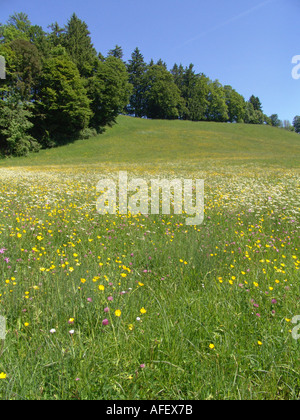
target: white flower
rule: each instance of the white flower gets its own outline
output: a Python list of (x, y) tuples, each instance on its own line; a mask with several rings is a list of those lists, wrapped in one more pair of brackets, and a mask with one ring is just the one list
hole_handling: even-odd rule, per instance
[(56, 330), (55, 329), (51, 329), (50, 332), (52, 334), (56, 333)]
[(74, 330), (70, 330), (69, 333), (71, 335), (72, 335), (76, 332)]
[(137, 317), (136, 320), (139, 321), (142, 319), (139, 317)]

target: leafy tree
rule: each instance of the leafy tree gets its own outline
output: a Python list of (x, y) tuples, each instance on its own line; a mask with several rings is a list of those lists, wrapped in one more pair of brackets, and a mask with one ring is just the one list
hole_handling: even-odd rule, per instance
[(129, 105), (127, 108), (127, 112), (136, 116), (137, 117), (142, 117), (143, 113), (145, 98), (145, 86), (144, 79), (147, 68), (145, 61), (143, 56), (137, 47), (132, 54), (128, 64), (127, 69), (129, 76), (129, 81), (133, 87), (132, 94), (130, 98)]
[(59, 45), (63, 45), (64, 41), (65, 33), (65, 29), (60, 27), (58, 23), (56, 22), (52, 24), (47, 27), (52, 30), (48, 36), (48, 39), (51, 46), (52, 47), (56, 47)]
[(148, 68), (147, 72), (144, 79), (145, 85), (145, 96), (144, 115), (149, 118), (158, 119), (175, 119), (179, 117), (180, 108), (184, 105), (178, 88), (176, 85), (170, 72), (166, 70), (163, 66), (155, 65)]
[(295, 130), (296, 133), (300, 133), (300, 116), (295, 116), (294, 120), (293, 121), (293, 126)]
[(182, 65), (178, 67), (176, 76), (175, 76), (174, 80), (180, 91), (181, 96), (183, 99), (186, 107), (183, 108), (181, 117), (186, 120), (190, 119), (195, 120), (195, 108), (197, 100), (196, 90), (197, 78), (193, 68), (193, 64), (190, 64), (190, 66), (183, 69)]
[(3, 43), (5, 42), (8, 43), (16, 39), (20, 39), (29, 40), (30, 38), (30, 33), (31, 23), (28, 17), (25, 13), (16, 13), (10, 17), (6, 24), (1, 26), (0, 35), (0, 42)]
[(173, 67), (170, 72), (173, 76), (175, 84), (176, 84), (180, 91), (183, 96), (184, 82), (184, 68), (181, 63), (179, 66), (175, 63)]
[(87, 92), (84, 86), (84, 82), (81, 78), (78, 70), (76, 66), (70, 59), (62, 47), (58, 47), (52, 51), (52, 56), (45, 60), (42, 72), (39, 81), (39, 88), (36, 107), (36, 127), (42, 129), (38, 137), (44, 137), (47, 132), (47, 142), (49, 138), (54, 139), (58, 144), (63, 138), (73, 136), (81, 130), (88, 127), (92, 112), (90, 109), (90, 101), (87, 96)]
[(197, 74), (195, 73), (193, 64), (190, 64), (189, 67), (184, 68), (181, 63), (178, 67), (176, 63), (171, 71), (176, 85), (179, 89), (185, 105), (181, 109), (180, 118), (187, 120), (198, 121), (205, 120), (209, 103), (208, 99), (209, 91), (209, 87), (210, 80), (203, 74)]
[(125, 64), (119, 59), (110, 55), (105, 61), (98, 60), (93, 76), (88, 79), (87, 86), (88, 95), (91, 101), (91, 109), (93, 113), (93, 116), (91, 120), (91, 126), (99, 131), (107, 125), (112, 125), (115, 121), (117, 116), (124, 111), (125, 106), (128, 104), (132, 89), (132, 88), (128, 81), (128, 75)]
[(225, 101), (228, 108), (228, 112), (229, 120), (231, 123), (235, 122), (239, 123), (244, 122), (245, 114), (245, 99), (239, 94), (230, 86), (226, 85), (225, 87), (224, 85), (225, 97)]
[(0, 150), (3, 155), (11, 155), (20, 156), (27, 155), (31, 150), (36, 152), (40, 149), (40, 145), (29, 133), (33, 125), (30, 120), (32, 116), (30, 109), (31, 105), (20, 100), (20, 98), (17, 93), (15, 93), (4, 100), (0, 100)]
[(255, 111), (261, 111), (262, 113), (262, 106), (261, 102), (259, 98), (254, 96), (253, 94), (248, 101), (252, 104)]
[(121, 47), (117, 45), (116, 44), (115, 48), (109, 51), (108, 56), (112, 56), (121, 60), (122, 60), (124, 55), (122, 47)]
[(246, 104), (246, 108), (244, 122), (247, 124), (263, 124), (264, 122), (265, 115), (261, 112), (263, 111), (255, 110), (253, 105), (251, 102), (247, 102)]
[(272, 122), (271, 118), (264, 114), (263, 115), (263, 122), (264, 124), (272, 126)]
[(94, 59), (97, 54), (93, 46), (87, 24), (76, 16), (76, 14), (73, 14), (67, 25), (66, 29), (66, 33), (63, 39), (63, 44), (72, 60), (76, 65), (79, 71), (81, 76), (89, 76), (93, 68)]
[(217, 79), (215, 82), (210, 82), (209, 87), (208, 102), (208, 106), (207, 110), (206, 117), (208, 121), (223, 122), (228, 121), (229, 117), (228, 112), (228, 108), (226, 104), (226, 98), (224, 89)]
[(161, 66), (165, 68), (167, 71), (167, 64), (161, 59), (159, 59), (156, 64), (156, 65)]
[(33, 44), (28, 41), (21, 39), (17, 39), (8, 44), (14, 54), (14, 59), (12, 64), (13, 69), (11, 72), (11, 82), (14, 84), (14, 88), (17, 89), (20, 94), (21, 99), (29, 101), (32, 98), (39, 75), (41, 71), (41, 63), (40, 56), (37, 49)]
[(270, 116), (271, 124), (272, 126), (277, 127), (282, 127), (283, 125), (282, 121), (279, 118), (278, 114), (273, 114)]

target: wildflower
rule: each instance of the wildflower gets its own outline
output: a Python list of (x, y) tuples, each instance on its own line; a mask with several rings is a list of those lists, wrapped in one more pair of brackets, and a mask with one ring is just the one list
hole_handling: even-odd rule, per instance
[(145, 368), (145, 364), (141, 364), (140, 367), (141, 369)]
[(140, 314), (145, 314), (147, 312), (144, 307), (142, 308), (141, 308), (140, 312), (142, 313)]
[(121, 310), (116, 310), (115, 312), (115, 316), (120, 317), (121, 315)]
[(129, 327), (129, 329), (131, 332), (134, 328), (133, 324), (129, 324), (128, 329)]
[(52, 334), (56, 333), (56, 330), (55, 329), (51, 329), (50, 332)]
[(106, 307), (104, 310), (105, 313), (108, 313), (109, 311), (109, 307)]
[(1, 374), (0, 372), (0, 379), (6, 379), (7, 377), (7, 375), (6, 374), (2, 372)]
[(209, 347), (211, 350), (215, 349), (215, 345), (214, 344), (210, 344)]
[(70, 325), (74, 324), (75, 319), (74, 318), (70, 318), (68, 322)]
[(105, 289), (106, 288), (102, 285), (98, 285), (100, 286), (98, 287), (100, 291), (104, 291)]
[(29, 326), (29, 323), (25, 322), (27, 323), (24, 323), (24, 326), (27, 327)]
[(71, 335), (72, 335), (76, 332), (74, 330), (70, 330), (69, 333)]
[(260, 341), (258, 341), (258, 345), (261, 346), (262, 346), (263, 343)]
[(102, 325), (105, 326), (109, 325), (109, 323), (108, 319), (104, 319), (102, 322)]

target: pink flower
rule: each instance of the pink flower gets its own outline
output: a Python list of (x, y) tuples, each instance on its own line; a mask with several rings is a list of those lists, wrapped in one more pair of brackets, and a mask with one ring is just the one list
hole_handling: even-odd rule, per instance
[(109, 312), (109, 308), (107, 306), (104, 310), (105, 313), (108, 313)]
[(102, 325), (105, 326), (109, 325), (109, 323), (108, 319), (104, 319), (102, 322)]
[(108, 301), (113, 301), (113, 297), (111, 296), (109, 296), (108, 299)]

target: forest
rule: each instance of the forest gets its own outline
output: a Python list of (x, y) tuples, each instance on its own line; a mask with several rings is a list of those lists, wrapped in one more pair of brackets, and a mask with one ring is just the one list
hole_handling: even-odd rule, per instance
[(79, 139), (86, 139), (103, 132), (107, 126), (114, 125), (119, 114), (123, 114), (141, 118), (239, 123), (252, 124), (266, 124), (300, 133), (300, 117), (296, 116), (292, 124), (288, 121), (281, 121), (276, 113), (270, 116), (264, 114), (261, 100), (253, 94), (248, 101), (231, 86), (227, 85), (223, 86), (218, 80), (212, 80), (203, 73), (196, 73), (194, 64), (185, 67), (181, 64), (175, 64), (170, 70), (162, 59), (146, 63), (142, 52), (137, 48), (132, 52), (131, 59), (125, 62), (122, 47), (117, 45), (105, 55), (94, 48), (87, 24), (74, 14), (63, 28), (57, 22), (49, 25), (46, 32), (41, 26), (33, 25), (26, 13), (14, 13), (5, 24), (0, 24), (0, 55), (5, 59), (5, 78), (0, 81), (0, 153), (1, 157), (26, 155), (30, 152), (37, 152), (42, 148), (52, 148)]

